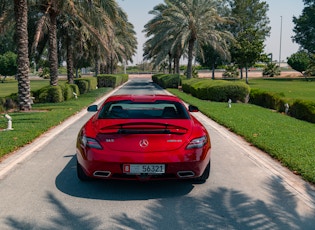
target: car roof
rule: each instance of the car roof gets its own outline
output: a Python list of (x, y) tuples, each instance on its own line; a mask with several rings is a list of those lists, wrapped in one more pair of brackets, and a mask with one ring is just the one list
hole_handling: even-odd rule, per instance
[(171, 95), (164, 95), (160, 94), (150, 95), (133, 95), (127, 94), (129, 95), (114, 95), (109, 97), (105, 102), (110, 102), (117, 101), (128, 100), (136, 102), (154, 102), (160, 100), (170, 101), (177, 102), (181, 102), (181, 101), (178, 97)]

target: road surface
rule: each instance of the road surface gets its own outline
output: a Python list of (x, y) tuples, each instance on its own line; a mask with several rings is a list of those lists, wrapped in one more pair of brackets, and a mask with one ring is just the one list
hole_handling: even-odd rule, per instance
[[(212, 165), (210, 179), (204, 184), (196, 184), (186, 181), (146, 182), (106, 181), (80, 182), (76, 176), (75, 138), (80, 128), (88, 119), (92, 115), (85, 112), (81, 112), (58, 127), (48, 132), (29, 146), (22, 149), (0, 164), (0, 229), (107, 229), (167, 229), (242, 229), (314, 229), (315, 223), (315, 191), (313, 187), (290, 172), (265, 154), (253, 148), (241, 139), (201, 114), (197, 114), (198, 119), (204, 123), (210, 133), (213, 145), (212, 152)], [(146, 78), (137, 78), (128, 82), (124, 87), (112, 93), (118, 94), (125, 93), (165, 93)]]

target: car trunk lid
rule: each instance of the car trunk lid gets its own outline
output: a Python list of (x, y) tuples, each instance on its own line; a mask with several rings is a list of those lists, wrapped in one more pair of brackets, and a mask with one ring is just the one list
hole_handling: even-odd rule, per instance
[(98, 123), (99, 129), (99, 133), (97, 138), (104, 147), (117, 151), (144, 152), (154, 152), (175, 150), (181, 147), (187, 140), (191, 134), (191, 120), (187, 119), (188, 120), (175, 120), (166, 122), (164, 121), (151, 121), (127, 122), (129, 123), (121, 122), (108, 123), (102, 122)]

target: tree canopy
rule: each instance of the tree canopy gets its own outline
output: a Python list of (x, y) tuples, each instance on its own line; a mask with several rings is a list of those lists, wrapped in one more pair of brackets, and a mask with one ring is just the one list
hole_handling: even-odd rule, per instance
[(313, 0), (304, 0), (306, 6), (303, 10), (301, 15), (298, 17), (293, 17), (293, 22), (295, 25), (293, 30), (295, 34), (292, 38), (294, 42), (298, 43), (301, 47), (302, 49), (306, 50), (311, 53), (315, 53), (315, 32), (314, 34), (315, 28), (315, 1)]

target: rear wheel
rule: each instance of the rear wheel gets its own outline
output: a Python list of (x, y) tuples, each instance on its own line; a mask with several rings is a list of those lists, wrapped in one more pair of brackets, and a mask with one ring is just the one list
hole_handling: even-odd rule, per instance
[(195, 181), (201, 183), (205, 183), (208, 178), (209, 178), (211, 165), (211, 161), (209, 161), (209, 162), (203, 173), (200, 177), (196, 178)]
[(82, 167), (78, 162), (77, 160), (77, 177), (82, 181), (90, 181), (92, 178), (87, 175)]

